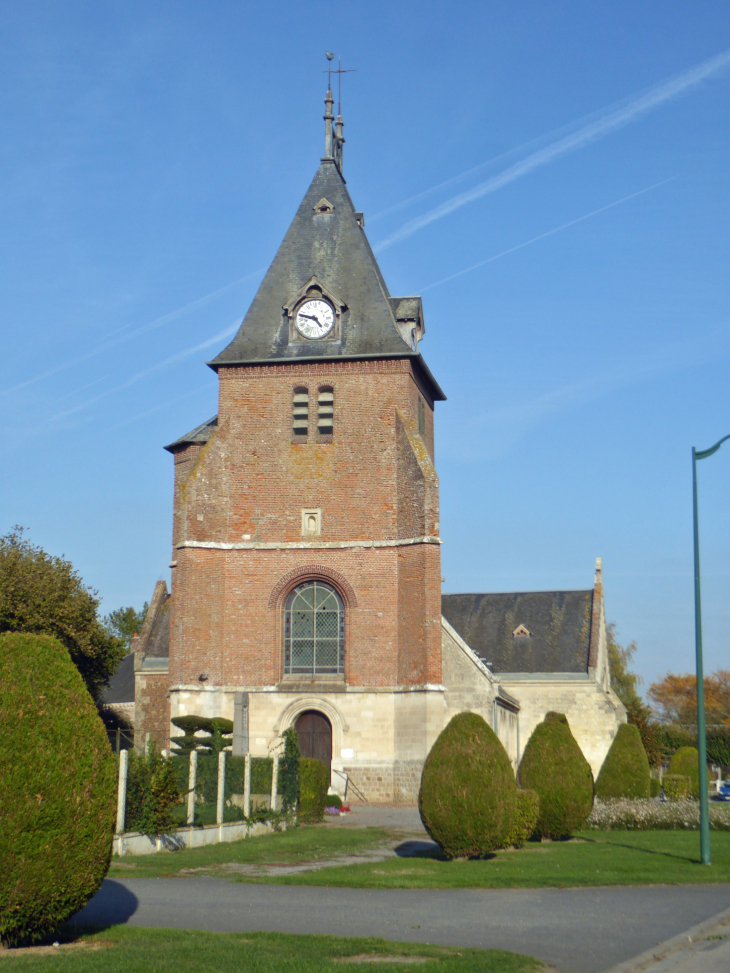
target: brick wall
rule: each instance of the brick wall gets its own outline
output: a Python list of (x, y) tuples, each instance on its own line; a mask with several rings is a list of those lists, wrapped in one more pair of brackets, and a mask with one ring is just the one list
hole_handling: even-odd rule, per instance
[[(220, 372), (219, 427), (205, 446), (193, 445), (176, 454), (173, 597), (171, 612), (170, 678), (173, 685), (194, 686), (204, 673), (210, 684), (266, 686), (280, 681), (283, 662), (282, 610), (287, 592), (307, 575), (328, 580), (338, 588), (346, 606), (346, 681), (355, 686), (390, 686), (403, 683), (441, 683), (440, 554), (437, 542), (394, 546), (397, 541), (438, 537), (438, 483), (433, 463), (433, 405), (420, 385), (409, 359), (365, 362), (340, 362), (224, 368)], [(310, 436), (292, 443), (292, 395), (303, 386), (310, 392)], [(318, 390), (325, 385), (334, 392), (334, 435), (323, 443), (316, 433)], [(317, 537), (302, 536), (302, 509), (321, 509), (321, 532)], [(418, 432), (419, 400), (423, 424)]]

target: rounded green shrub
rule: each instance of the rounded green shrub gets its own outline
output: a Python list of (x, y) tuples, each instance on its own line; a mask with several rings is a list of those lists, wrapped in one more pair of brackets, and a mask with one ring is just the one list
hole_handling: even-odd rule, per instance
[(507, 848), (512, 847), (519, 848), (523, 847), (528, 838), (534, 833), (539, 815), (539, 797), (536, 791), (524, 790), (517, 788), (515, 816), (512, 828), (504, 840), (502, 847)]
[(686, 776), (677, 774), (665, 774), (662, 780), (662, 784), (666, 799), (670, 801), (677, 801), (686, 800), (689, 795), (690, 789), (690, 778)]
[(0, 635), (0, 820), (0, 854), (2, 861), (0, 887), (0, 941), (9, 947), (41, 941), (86, 904), (99, 889), (111, 859), (116, 807), (117, 764), (95, 705), (67, 649), (52, 636), (11, 633)]
[(315, 758), (301, 758), (299, 762), (300, 782), (300, 793), (298, 813), (298, 820), (303, 823), (316, 823), (323, 820), (330, 780), (330, 767), (324, 762)]
[(539, 814), (535, 830), (536, 836), (557, 839), (568, 836), (585, 822), (593, 806), (594, 788), (591, 769), (571, 731), (566, 717), (559, 713), (548, 713), (543, 722), (536, 727), (525, 748), (517, 775), (520, 788), (535, 790), (539, 796)]
[(689, 797), (699, 799), (699, 756), (697, 748), (692, 746), (682, 746), (671, 756), (668, 773), (672, 775), (677, 775), (689, 778)]
[(636, 798), (645, 799), (650, 796), (650, 771), (648, 759), (637, 726), (627, 723), (620, 726), (598, 776), (595, 787), (596, 796), (602, 799), (617, 798)]
[(495, 733), (479, 715), (465, 712), (456, 715), (439, 735), (424, 763), (418, 801), (421, 819), (426, 830), (449, 858), (481, 856), (501, 846), (515, 823), (516, 783), (508, 755)]

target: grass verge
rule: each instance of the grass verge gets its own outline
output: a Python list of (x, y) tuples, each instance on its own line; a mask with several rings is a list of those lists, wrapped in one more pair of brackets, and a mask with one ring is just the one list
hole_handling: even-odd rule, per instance
[(430, 849), (415, 857), (393, 857), (380, 862), (327, 867), (317, 871), (263, 878), (237, 876), (237, 880), (266, 883), (365, 888), (470, 888), (561, 887), (656, 884), (730, 883), (730, 833), (712, 833), (712, 865), (701, 865), (699, 859), (699, 836), (697, 832), (658, 831), (654, 832), (589, 832), (579, 833), (571, 842), (529, 843), (523, 849), (497, 852), (493, 857), (483, 860), (447, 861), (435, 850)]
[(330, 826), (299, 826), (287, 831), (192, 849), (139, 856), (128, 856), (113, 859), (109, 874), (112, 878), (135, 877), (167, 877), (198, 873), (225, 874), (225, 865), (281, 865), (314, 862), (340, 855), (355, 854), (386, 843), (392, 837), (381, 828), (372, 828), (339, 830)]
[(275, 973), (284, 970), (294, 973), (319, 973), (328, 969), (335, 973), (376, 968), (383, 971), (401, 970), (404, 963), (412, 964), (425, 973), (535, 973), (544, 967), (536, 960), (506, 951), (449, 948), (368, 938), (347, 938), (261, 933), (233, 934), (117, 926), (89, 933), (61, 948), (41, 951), (6, 951), (0, 959), (0, 969), (14, 973), (33, 971), (72, 973), (145, 973)]

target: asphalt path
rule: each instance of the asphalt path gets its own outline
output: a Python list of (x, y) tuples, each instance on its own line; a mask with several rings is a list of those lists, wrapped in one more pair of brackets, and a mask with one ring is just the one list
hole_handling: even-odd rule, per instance
[(247, 884), (216, 878), (188, 878), (105, 880), (99, 893), (76, 917), (75, 922), (102, 925), (125, 923), (138, 926), (234, 932), (263, 931), (381, 937), (391, 940), (511, 950), (531, 955), (555, 966), (562, 973), (597, 973), (632, 957), (730, 907), (730, 885), (682, 886), (647, 886), (562, 889), (383, 890)]

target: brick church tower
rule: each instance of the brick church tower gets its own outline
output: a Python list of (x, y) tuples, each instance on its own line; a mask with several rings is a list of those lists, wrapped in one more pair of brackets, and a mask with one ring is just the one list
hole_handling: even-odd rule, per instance
[(334, 787), (347, 775), (371, 799), (412, 799), (417, 790), (422, 762), (444, 721), (438, 481), (434, 465), (433, 403), (445, 398), (418, 350), (425, 331), (420, 297), (391, 297), (365, 235), (363, 214), (354, 209), (342, 172), (342, 120), (333, 120), (331, 91), (326, 94), (324, 158), (234, 340), (209, 364), (219, 375), (219, 414), (167, 447), (175, 461), (174, 527), (171, 594), (159, 592), (169, 614), (169, 669), (165, 680), (172, 717), (188, 713), (244, 719), (251, 753), (266, 755), (289, 725), (297, 724), (304, 750), (332, 761)]

